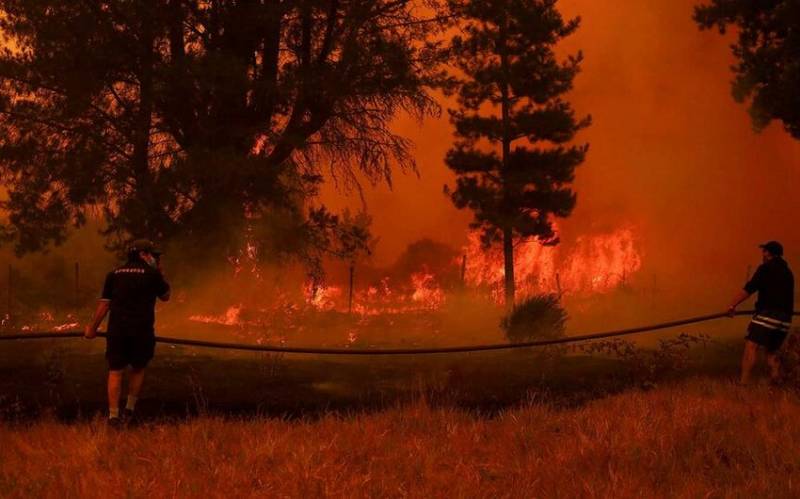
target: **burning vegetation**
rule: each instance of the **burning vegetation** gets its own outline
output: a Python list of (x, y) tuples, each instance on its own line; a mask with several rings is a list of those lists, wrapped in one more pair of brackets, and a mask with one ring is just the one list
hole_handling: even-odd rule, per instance
[[(453, 315), (476, 315), (471, 327), (497, 332), (505, 298), (502, 248), (483, 248), (478, 233), (471, 233), (464, 247), (458, 249), (427, 239), (411, 244), (391, 266), (379, 267), (366, 264), (347, 266), (336, 260), (329, 261), (325, 278), (307, 278), (303, 284), (284, 286), (288, 282), (300, 282), (301, 269), (277, 269), (258, 263), (258, 246), (254, 242), (229, 260), (230, 266), (223, 277), (215, 278), (214, 287), (219, 288), (221, 279), (229, 282), (227, 289), (247, 290), (233, 295), (230, 303), (220, 303), (218, 293), (208, 307), (214, 312), (198, 313), (196, 303), (187, 317), (192, 324), (222, 327), (226, 333), (261, 342), (383, 345), (406, 341), (421, 344), (460, 341), (461, 331), (442, 335)], [(519, 300), (542, 295), (553, 295), (557, 300), (590, 299), (627, 287), (642, 266), (642, 258), (634, 226), (624, 226), (611, 232), (584, 234), (560, 246), (545, 246), (534, 241), (517, 245), (515, 254)]]
[[(448, 342), (443, 333), (448, 316), (477, 315), (462, 327), (497, 331), (504, 301), (503, 249), (482, 247), (478, 232), (471, 233), (460, 249), (427, 238), (410, 244), (392, 265), (379, 267), (362, 260), (351, 265), (331, 257), (324, 262), (325, 277), (309, 277), (305, 268), (264, 263), (263, 250), (255, 238), (246, 239), (241, 249), (232, 252), (221, 267), (178, 293), (173, 304), (159, 312), (161, 334), (231, 336), (247, 341), (284, 343), (288, 341), (312, 344), (318, 340), (330, 345), (355, 344), (369, 337), (369, 344), (404, 341), (399, 336), (408, 335), (415, 342)], [(544, 246), (535, 241), (518, 244), (515, 248), (516, 275), (519, 299), (550, 293), (565, 301), (593, 299), (630, 286), (642, 266), (641, 244), (634, 226), (627, 224), (616, 230), (582, 234), (556, 246)], [(16, 300), (14, 317), (4, 316), (0, 325), (3, 331), (78, 330), (78, 313), (94, 301), (96, 284), (80, 283), (80, 293), (61, 308), (39, 302), (26, 305)], [(38, 288), (27, 276), (34, 270), (15, 271), (13, 300), (25, 299)], [(83, 281), (101, 281), (100, 269), (89, 268)], [(461, 332), (449, 331), (450, 342), (466, 341)], [(56, 284), (70, 287), (73, 277), (65, 273)], [(315, 329), (329, 332), (325, 337)]]
[[(606, 293), (626, 284), (633, 274), (640, 270), (642, 261), (635, 236), (635, 230), (630, 226), (605, 233), (579, 236), (571, 247), (542, 245), (533, 240), (515, 245), (514, 254), (517, 289), (523, 297), (537, 294), (582, 295), (597, 293)], [(487, 289), (495, 301), (502, 302), (504, 273), (502, 250), (498, 248), (482, 249), (479, 235), (472, 233), (465, 251), (465, 279), (470, 286)]]

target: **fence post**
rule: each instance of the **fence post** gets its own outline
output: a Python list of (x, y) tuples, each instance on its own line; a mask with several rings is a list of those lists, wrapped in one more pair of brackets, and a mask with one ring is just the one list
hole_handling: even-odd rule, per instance
[(74, 265), (74, 306), (77, 313), (80, 306), (80, 267), (79, 262), (76, 261)]
[(352, 313), (353, 292), (354, 280), (354, 263), (351, 262), (349, 270), (349, 284), (348, 307), (348, 313)]
[(12, 304), (13, 282), (13, 269), (11, 264), (9, 262), (8, 266), (7, 285), (7, 316), (10, 320), (12, 313)]

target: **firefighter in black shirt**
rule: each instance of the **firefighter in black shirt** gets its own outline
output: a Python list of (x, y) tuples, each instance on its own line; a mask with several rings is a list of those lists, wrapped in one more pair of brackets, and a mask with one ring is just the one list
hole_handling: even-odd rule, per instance
[(160, 252), (149, 240), (137, 240), (129, 248), (127, 262), (107, 275), (100, 300), (92, 323), (87, 326), (84, 334), (86, 338), (93, 339), (106, 314), (110, 312), (107, 331), (106, 357), (108, 364), (108, 389), (109, 421), (113, 426), (121, 423), (119, 406), (123, 373), (126, 367), (130, 366), (129, 389), (125, 411), (126, 419), (132, 419), (143, 381), (145, 368), (154, 355), (155, 340), (154, 325), (154, 310), (156, 299), (167, 301), (170, 295), (170, 288), (163, 276), (160, 265)]
[(777, 384), (780, 380), (780, 360), (778, 352), (788, 333), (792, 321), (794, 301), (794, 277), (787, 263), (783, 258), (783, 246), (775, 240), (760, 246), (763, 252), (763, 262), (741, 292), (734, 299), (728, 310), (731, 315), (735, 314), (736, 307), (754, 293), (759, 293), (755, 306), (755, 313), (748, 327), (741, 368), (741, 384), (746, 385), (750, 380), (750, 375), (757, 358), (758, 348), (766, 349), (771, 381)]

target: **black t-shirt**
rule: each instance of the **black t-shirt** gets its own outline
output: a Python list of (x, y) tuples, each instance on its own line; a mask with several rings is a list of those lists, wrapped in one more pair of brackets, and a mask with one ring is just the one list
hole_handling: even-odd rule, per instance
[(160, 272), (143, 262), (132, 261), (109, 273), (106, 278), (101, 299), (110, 301), (110, 315), (108, 325), (108, 333), (112, 335), (128, 336), (143, 335), (153, 335), (155, 318), (154, 310), (156, 298), (163, 297), (169, 293), (170, 288)]
[(744, 290), (751, 294), (757, 292), (756, 312), (765, 314), (780, 320), (791, 320), (794, 304), (794, 280), (793, 275), (786, 262), (783, 258), (775, 257), (759, 266), (752, 278), (745, 286)]

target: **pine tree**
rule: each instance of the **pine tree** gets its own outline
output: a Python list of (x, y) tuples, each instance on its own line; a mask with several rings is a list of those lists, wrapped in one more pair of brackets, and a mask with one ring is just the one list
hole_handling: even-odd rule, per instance
[(564, 20), (556, 8), (556, 0), (467, 0), (450, 2), (453, 13), (461, 19), (462, 35), (454, 36), (451, 45), (453, 62), (459, 73), (453, 80), (459, 108), (450, 112), (457, 141), (446, 157), (445, 162), (457, 175), (455, 189), (445, 188), (458, 208), (470, 208), (474, 213), (473, 228), (482, 230), (482, 240), (485, 246), (503, 242), (506, 306), (513, 307), (515, 292), (513, 252), (515, 242), (535, 238), (544, 244), (555, 244), (558, 240), (553, 227), (553, 217), (567, 217), (575, 207), (576, 196), (570, 187), (576, 167), (584, 161), (588, 145), (569, 145), (578, 131), (590, 125), (590, 117), (578, 119), (570, 104), (561, 97), (570, 90), (582, 59), (580, 52), (559, 62), (554, 52), (555, 45), (578, 28), (580, 19)]
[(702, 30), (716, 27), (723, 35), (729, 25), (735, 26), (739, 39), (730, 47), (737, 63), (731, 67), (735, 75), (732, 85), (732, 93), (737, 102), (750, 102), (749, 110), (754, 128), (760, 131), (774, 120), (781, 121), (786, 131), (795, 139), (800, 139), (800, 57), (800, 0), (773, 0), (767, 1), (737, 0), (712, 0), (695, 8), (694, 19)]

